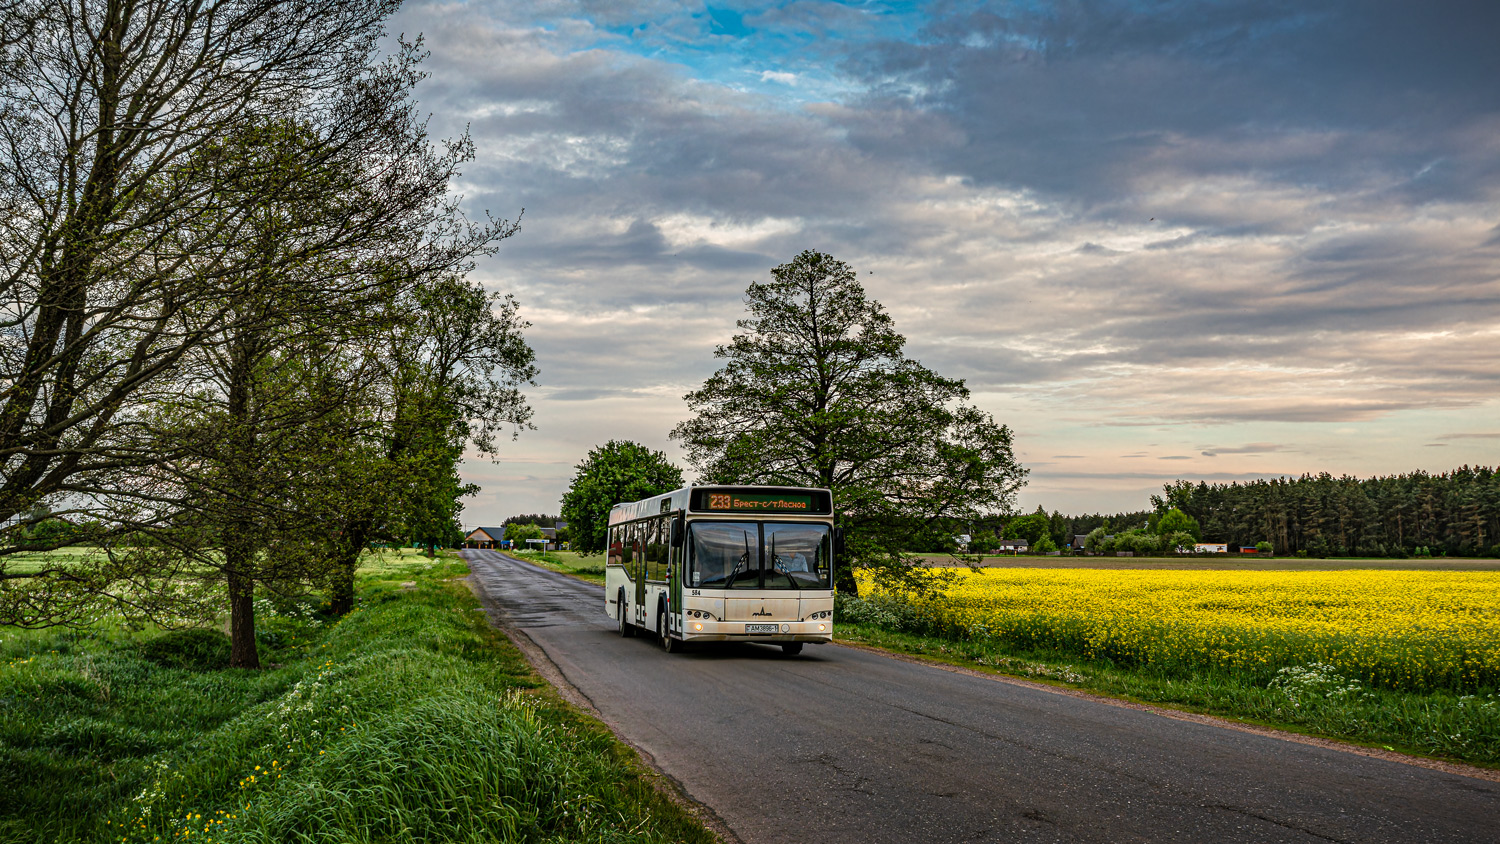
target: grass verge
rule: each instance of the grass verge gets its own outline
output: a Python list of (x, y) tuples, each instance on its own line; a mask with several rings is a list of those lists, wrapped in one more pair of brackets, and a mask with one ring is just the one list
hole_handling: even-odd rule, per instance
[(553, 571), (571, 575), (592, 583), (603, 584), (605, 581), (604, 556), (599, 554), (584, 556), (576, 552), (558, 551), (546, 552), (518, 552), (513, 555), (518, 558), (535, 564)]
[(1219, 670), (1184, 670), (1150, 666), (1124, 666), (1107, 659), (1091, 659), (1056, 650), (1017, 648), (997, 639), (957, 639), (890, 630), (875, 624), (838, 621), (836, 640), (921, 657), (948, 664), (1094, 692), (1131, 701), (1223, 717), (1299, 733), (1500, 769), (1500, 694), (1416, 693), (1362, 687), (1321, 666), (1298, 667), (1273, 684), (1261, 684), (1241, 673)]
[(358, 609), (342, 619), (324, 617), (309, 603), (260, 608), (263, 671), (224, 670), (215, 636), (132, 632), (105, 621), (86, 631), (4, 632), (0, 646), (0, 842), (155, 841), (270, 842), (712, 842), (711, 834), (655, 790), (636, 760), (602, 725), (560, 702), (504, 637), (490, 628), (460, 578), (467, 570), (454, 561), (383, 566), (360, 579)]

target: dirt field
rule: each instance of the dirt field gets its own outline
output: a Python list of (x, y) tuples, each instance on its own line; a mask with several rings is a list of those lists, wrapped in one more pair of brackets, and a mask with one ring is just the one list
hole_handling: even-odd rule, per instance
[[(1175, 558), (1168, 557), (1060, 556), (999, 555), (984, 557), (983, 567), (1114, 569), (1148, 569), (1276, 571), (1397, 570), (1412, 571), (1500, 571), (1500, 559), (1482, 558), (1391, 559), (1385, 558), (1338, 558), (1314, 559), (1223, 555)], [(927, 555), (922, 558), (931, 566), (964, 566), (963, 562), (945, 555)]]

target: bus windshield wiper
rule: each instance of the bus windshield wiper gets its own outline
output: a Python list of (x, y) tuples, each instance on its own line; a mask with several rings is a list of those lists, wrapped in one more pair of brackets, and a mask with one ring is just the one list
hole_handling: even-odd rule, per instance
[(744, 554), (739, 557), (725, 581), (725, 588), (731, 587), (735, 579), (742, 569), (748, 574), (751, 551), (749, 541), (748, 531), (744, 531), (745, 550)]
[(786, 566), (786, 561), (779, 556), (776, 552), (775, 547), (776, 536), (772, 532), (770, 543), (769, 553), (772, 561), (772, 567), (775, 572), (786, 577), (791, 587), (796, 588), (797, 584), (791, 573)]

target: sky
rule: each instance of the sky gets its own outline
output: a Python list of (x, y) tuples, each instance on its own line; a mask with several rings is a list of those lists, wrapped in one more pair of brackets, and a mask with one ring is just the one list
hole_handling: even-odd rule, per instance
[(713, 349), (733, 336), (748, 284), (808, 248), (850, 263), (908, 340), (907, 354), (943, 375), (964, 378), (974, 403), (1014, 430), (1018, 458), (1031, 472), (1017, 506), (1078, 513), (1144, 509), (1162, 485), (1178, 478), (1223, 482), (1325, 471), (1362, 476), (1500, 463), (1500, 92), (1500, 5), (1492, 2), (803, 2), (734, 3), (475, 0), (407, 3), (391, 23), (391, 34), (421, 35), (430, 54), (418, 96), (436, 138), (470, 132), (478, 153), (456, 185), (470, 213), (522, 218), (522, 229), (472, 276), (519, 299), (541, 374), (529, 392), (536, 425), (502, 447), (498, 463), (471, 454), (460, 469), (483, 490), (465, 503), (464, 525), (496, 524), (515, 513), (555, 512), (579, 461), (608, 439), (633, 439), (686, 464), (667, 432), (689, 413), (682, 397), (717, 369)]

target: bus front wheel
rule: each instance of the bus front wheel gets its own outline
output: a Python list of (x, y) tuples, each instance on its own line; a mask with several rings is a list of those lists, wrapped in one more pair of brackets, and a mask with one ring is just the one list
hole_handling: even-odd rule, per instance
[(625, 599), (625, 594), (622, 589), (618, 594), (617, 607), (617, 612), (619, 623), (619, 631), (622, 637), (629, 638), (635, 635), (635, 626), (627, 619), (627, 605)]
[(672, 637), (667, 626), (667, 618), (664, 610), (659, 610), (657, 617), (657, 631), (663, 650), (668, 653), (673, 653), (678, 651), (682, 648), (682, 643)]
[(781, 645), (784, 655), (789, 656), (794, 656), (800, 654), (803, 648), (803, 643), (799, 642), (793, 642), (789, 643), (785, 643)]

